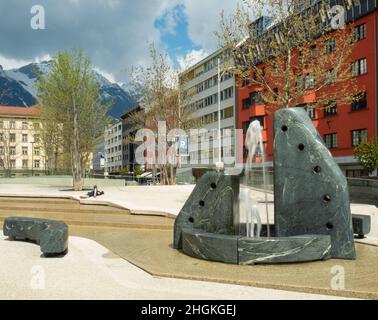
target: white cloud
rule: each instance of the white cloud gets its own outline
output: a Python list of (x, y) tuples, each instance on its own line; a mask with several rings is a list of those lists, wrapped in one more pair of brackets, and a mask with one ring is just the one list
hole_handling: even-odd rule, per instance
[(0, 55), (0, 64), (3, 68), (4, 70), (8, 70), (12, 69), (19, 68), (25, 65), (33, 62), (38, 63), (44, 61), (50, 60), (52, 56), (48, 55), (38, 56), (33, 59), (26, 60), (20, 59), (7, 58), (3, 56)]
[(208, 52), (202, 49), (198, 50), (193, 50), (189, 52), (186, 56), (181, 56), (177, 57), (177, 61), (181, 70), (184, 70), (194, 65), (208, 56), (209, 54)]
[(215, 51), (218, 47), (218, 40), (214, 33), (219, 29), (220, 17), (221, 12), (224, 11), (226, 16), (235, 11), (238, 1), (234, 0), (183, 0), (185, 4), (185, 10), (188, 20), (188, 31), (190, 39), (197, 45), (201, 46), (205, 50), (211, 52)]
[[(96, 67), (95, 66), (94, 71), (95, 71), (102, 75), (105, 78), (112, 83), (117, 83), (117, 82), (113, 74), (100, 69)], [(118, 83), (121, 85), (122, 85), (122, 83)]]

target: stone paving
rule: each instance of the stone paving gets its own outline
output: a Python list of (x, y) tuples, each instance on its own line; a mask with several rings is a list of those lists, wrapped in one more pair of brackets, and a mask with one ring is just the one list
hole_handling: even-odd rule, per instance
[(94, 241), (77, 237), (69, 237), (69, 253), (63, 258), (50, 259), (40, 258), (41, 252), (37, 245), (26, 242), (13, 242), (7, 241), (0, 231), (0, 255), (7, 258), (2, 260), (0, 271), (0, 299), (8, 300), (13, 299), (26, 299), (37, 300), (41, 299), (54, 300), (83, 299), (100, 300), (157, 300), (229, 300), (238, 299), (243, 300), (260, 299), (279, 300), (283, 299), (310, 300), (341, 299), (336, 297), (308, 294), (234, 285), (157, 277), (151, 275), (116, 255)]
[[(266, 295), (259, 291), (254, 291), (257, 287), (358, 298), (378, 298), (378, 277), (376, 265), (378, 258), (378, 247), (358, 244), (358, 261), (344, 261), (336, 260), (307, 264), (248, 267), (231, 266), (192, 259), (172, 249), (172, 230), (135, 229), (106, 227), (88, 227), (72, 226), (70, 234), (78, 237), (92, 239), (104, 250), (110, 250), (112, 255), (116, 254), (124, 259), (119, 260), (127, 264), (132, 263), (158, 277), (176, 278), (253, 286), (243, 288), (243, 292), (248, 288), (252, 290), (246, 299), (260, 298), (265, 299), (285, 298), (289, 299), (312, 298), (308, 294), (295, 296), (279, 291), (266, 291)], [(175, 217), (192, 191), (194, 186), (177, 186), (167, 187), (159, 186), (137, 187), (98, 187), (105, 191), (105, 195), (96, 199), (79, 199), (85, 192), (64, 191), (68, 188), (49, 187), (42, 185), (0, 185), (0, 197), (36, 197), (49, 198), (53, 197), (75, 199), (84, 204), (109, 205), (129, 209), (128, 213)], [(171, 296), (169, 292), (154, 290), (150, 293), (138, 289), (134, 295), (125, 293), (121, 298), (105, 288), (102, 295), (96, 296), (95, 291), (83, 287), (84, 293), (75, 293), (78, 298), (108, 298), (112, 299), (123, 298), (177, 298), (202, 298), (201, 294), (196, 293), (183, 296), (177, 295)], [(353, 214), (369, 214), (372, 218), (372, 234), (362, 242), (378, 246), (378, 209), (374, 206), (352, 204)], [(338, 292), (330, 289), (331, 269), (336, 265), (341, 265), (346, 270), (346, 290)], [(1, 290), (13, 285), (17, 287), (18, 296), (22, 298), (32, 297), (35, 292), (29, 292), (11, 277), (0, 286)], [(11, 257), (14, 265), (17, 257), (27, 255), (26, 249), (11, 251), (8, 246), (16, 244), (0, 240), (0, 248)], [(84, 257), (87, 261), (80, 261), (79, 257), (85, 250), (76, 249), (76, 259), (93, 272), (98, 272), (89, 263), (99, 263), (89, 256)], [(58, 263), (70, 259), (52, 260), (40, 260), (39, 255), (31, 259), (36, 263), (52, 263), (51, 270), (66, 266)], [(264, 193), (255, 190), (254, 197), (262, 213), (264, 211)], [(56, 292), (51, 295), (46, 293), (46, 297), (63, 299), (68, 292), (68, 288), (61, 292), (55, 287)], [(70, 244), (73, 249), (79, 243), (86, 246), (90, 240), (79, 240), (72, 238)], [(270, 220), (273, 221), (273, 195), (268, 195)], [(8, 276), (3, 265), (0, 269), (0, 283)], [(218, 299), (217, 296), (203, 294), (204, 297)], [(81, 275), (77, 272), (77, 280), (80, 284)], [(228, 299), (228, 296), (220, 295), (220, 299)], [(44, 294), (33, 297), (43, 298)], [(113, 271), (118, 267), (108, 267)], [(239, 300), (244, 297), (235, 295)], [(75, 286), (73, 277), (71, 285)], [(90, 280), (87, 287), (91, 287)], [(35, 250), (39, 250), (37, 245)]]

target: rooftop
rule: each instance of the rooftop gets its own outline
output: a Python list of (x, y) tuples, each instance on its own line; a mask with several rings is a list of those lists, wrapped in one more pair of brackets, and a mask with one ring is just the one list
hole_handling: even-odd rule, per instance
[(6, 106), (0, 106), (0, 116), (4, 116), (31, 117), (38, 117), (39, 113), (39, 108), (37, 105), (30, 107)]

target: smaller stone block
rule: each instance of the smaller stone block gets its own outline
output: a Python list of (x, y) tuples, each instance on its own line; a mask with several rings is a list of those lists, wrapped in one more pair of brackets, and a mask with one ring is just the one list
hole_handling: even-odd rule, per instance
[(363, 238), (371, 232), (371, 217), (367, 215), (353, 215), (352, 217), (354, 234), (358, 235), (361, 238)]
[(331, 247), (331, 237), (328, 235), (312, 235), (304, 236), (281, 238), (262, 238), (258, 239), (248, 238), (242, 238), (238, 240), (239, 264), (243, 265), (266, 264), (284, 263), (305, 262), (330, 259)]
[(238, 239), (241, 237), (206, 233), (199, 230), (183, 229), (182, 233), (183, 249), (184, 253), (192, 257), (205, 260), (221, 262), (232, 264), (238, 264)]

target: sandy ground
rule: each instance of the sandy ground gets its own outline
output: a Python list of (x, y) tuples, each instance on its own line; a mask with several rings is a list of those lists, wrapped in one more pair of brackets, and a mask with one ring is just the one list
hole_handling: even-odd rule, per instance
[(0, 299), (47, 299), (51, 300), (60, 299), (131, 299), (176, 299), (180, 300), (205, 299), (224, 300), (242, 299), (267, 299), (271, 300), (290, 299), (340, 299), (334, 297), (239, 286), (204, 282), (159, 278), (153, 277), (147, 273), (115, 255), (99, 244), (91, 240), (71, 236), (69, 243), (69, 252), (64, 258), (42, 258), (39, 247), (32, 243), (7, 241), (0, 231), (0, 254), (3, 258), (0, 269)]

